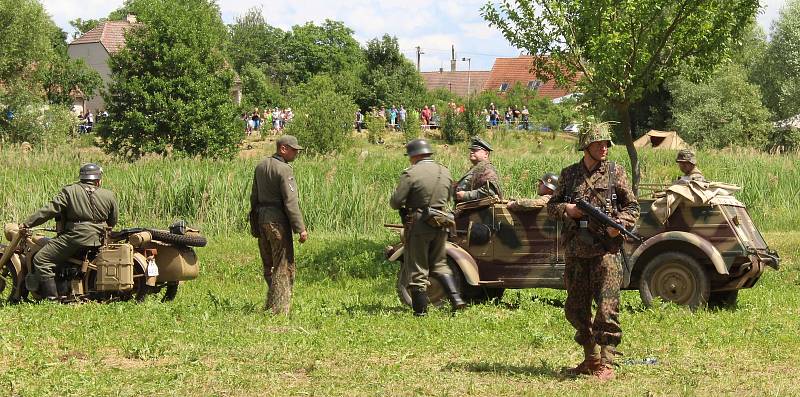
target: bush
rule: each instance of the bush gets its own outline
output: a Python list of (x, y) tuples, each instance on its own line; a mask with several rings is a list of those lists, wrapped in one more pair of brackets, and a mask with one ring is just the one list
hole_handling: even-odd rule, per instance
[(385, 119), (368, 114), (365, 118), (365, 122), (367, 130), (367, 136), (368, 142), (375, 144), (381, 142), (385, 133)]
[[(0, 135), (3, 140), (13, 143), (28, 142), (34, 144), (60, 144), (73, 134), (77, 121), (75, 117), (65, 106), (57, 105), (49, 105), (43, 100), (31, 94), (25, 90), (16, 90), (8, 96), (0, 96)], [(13, 116), (9, 121), (7, 111), (12, 112)]]
[(471, 100), (466, 103), (464, 112), (461, 114), (462, 124), (467, 136), (477, 136), (481, 134), (485, 131), (485, 121), (480, 113), (481, 109), (476, 101)]
[(421, 126), (420, 115), (417, 111), (413, 109), (408, 109), (407, 114), (406, 121), (401, 124), (401, 129), (403, 133), (404, 142), (409, 142), (414, 139), (418, 138), (421, 134)]
[(777, 152), (794, 151), (800, 149), (800, 129), (794, 128), (786, 128), (784, 129), (776, 129), (770, 132), (766, 140), (767, 144), (765, 145), (764, 149), (771, 152)]
[(464, 140), (464, 134), (458, 115), (451, 109), (448, 106), (444, 111), (444, 117), (441, 123), (441, 129), (442, 137), (448, 144), (452, 144)]
[(319, 91), (314, 97), (306, 97), (306, 102), (297, 103), (297, 108), (294, 119), (287, 124), (286, 133), (297, 137), (301, 144), (312, 153), (326, 154), (341, 150), (349, 146), (352, 136), (353, 115), (356, 111), (356, 106), (348, 96), (339, 94), (330, 90)]

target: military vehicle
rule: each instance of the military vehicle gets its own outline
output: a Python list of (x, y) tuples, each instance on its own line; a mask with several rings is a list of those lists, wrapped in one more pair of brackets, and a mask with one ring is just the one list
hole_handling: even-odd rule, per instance
[[(750, 218), (745, 206), (732, 196), (722, 196), (704, 205), (679, 205), (662, 224), (650, 210), (654, 199), (640, 199), (641, 215), (634, 232), (642, 238), (642, 242), (627, 241), (623, 247), (628, 261), (619, 260), (623, 276), (623, 289), (638, 290), (644, 303), (649, 306), (655, 298), (695, 308), (706, 305), (727, 306), (736, 304), (739, 290), (753, 287), (767, 266), (779, 269), (779, 256), (769, 248)], [(564, 221), (550, 220), (544, 207), (526, 211), (510, 211), (505, 202), (492, 197), (463, 203), (456, 207), (456, 230), (447, 243), (447, 259), (457, 276), (463, 296), (476, 301), (502, 297), (504, 289), (531, 288), (548, 288), (563, 289), (564, 254), (559, 240)], [(401, 262), (396, 291), (402, 303), (411, 304), (405, 288), (407, 275), (402, 265), (403, 248), (401, 243), (385, 249), (388, 260)], [(447, 297), (433, 278), (427, 293), (432, 302), (439, 302)]]
[[(77, 253), (68, 263), (60, 264), (56, 269), (56, 282), (60, 301), (65, 303), (89, 300), (102, 301), (131, 300), (144, 301), (149, 295), (161, 295), (162, 302), (175, 299), (180, 282), (195, 279), (200, 271), (197, 256), (192, 246), (206, 246), (206, 238), (196, 230), (187, 227), (181, 223), (176, 223), (168, 230), (136, 228), (106, 233), (105, 243), (100, 248)], [(26, 277), (31, 272), (34, 255), (51, 240), (39, 232), (52, 230), (40, 228), (22, 229), (16, 224), (11, 223), (4, 226), (4, 235), (10, 244), (0, 246), (0, 299), (13, 303), (40, 299), (34, 292), (30, 292)]]

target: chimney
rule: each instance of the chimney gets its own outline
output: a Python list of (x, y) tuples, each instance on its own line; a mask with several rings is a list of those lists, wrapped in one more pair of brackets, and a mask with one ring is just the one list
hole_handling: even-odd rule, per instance
[(137, 23), (137, 18), (135, 14), (127, 14), (126, 19), (127, 22), (131, 24), (133, 24)]
[(443, 69), (441, 66), (439, 69), (439, 73), (443, 73)]
[(454, 45), (451, 45), (451, 62), (450, 60), (451, 66), (451, 72), (455, 72), (456, 70), (456, 63), (455, 54)]

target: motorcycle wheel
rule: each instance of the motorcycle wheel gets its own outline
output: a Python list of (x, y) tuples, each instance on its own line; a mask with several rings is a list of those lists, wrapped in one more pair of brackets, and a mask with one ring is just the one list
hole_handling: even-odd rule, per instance
[[(0, 302), (7, 302), (13, 304), (19, 303), (25, 300), (28, 296), (28, 292), (24, 285), (24, 281), (21, 286), (16, 284), (17, 274), (14, 267), (9, 261), (0, 271)], [(20, 298), (15, 299), (14, 297), (16, 288), (21, 288)]]

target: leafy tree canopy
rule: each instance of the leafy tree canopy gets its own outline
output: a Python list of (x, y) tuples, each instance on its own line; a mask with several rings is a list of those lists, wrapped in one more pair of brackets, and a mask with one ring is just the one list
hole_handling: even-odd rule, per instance
[(780, 119), (792, 117), (800, 113), (800, 70), (800, 1), (788, 1), (786, 6), (781, 10), (778, 18), (773, 24), (771, 31), (771, 40), (763, 57), (763, 62), (755, 74), (755, 79), (761, 86), (766, 106)]
[(100, 127), (106, 150), (130, 158), (136, 158), (148, 153), (163, 154), (172, 151), (189, 155), (218, 156), (230, 156), (234, 153), (241, 134), (230, 92), (234, 79), (234, 73), (227, 64), (223, 55), (227, 32), (216, 3), (209, 0), (134, 0), (125, 3), (129, 10), (134, 10), (142, 25), (130, 31), (126, 37), (126, 47), (111, 58), (112, 82), (106, 99), (110, 116)]
[(381, 38), (376, 38), (369, 41), (364, 52), (366, 63), (362, 80), (364, 91), (356, 103), (364, 110), (374, 106), (394, 106), (418, 107), (422, 105), (421, 100), (425, 92), (425, 88), (421, 76), (417, 72), (414, 65), (400, 53), (399, 45), (396, 37), (385, 35)]
[(307, 81), (316, 74), (324, 73), (335, 75), (349, 69), (363, 68), (364, 56), (361, 48), (353, 36), (354, 31), (338, 21), (327, 20), (321, 25), (316, 25), (310, 22), (303, 25), (295, 25), (284, 43), (286, 60), (292, 65), (290, 72), (290, 81), (295, 83)]

